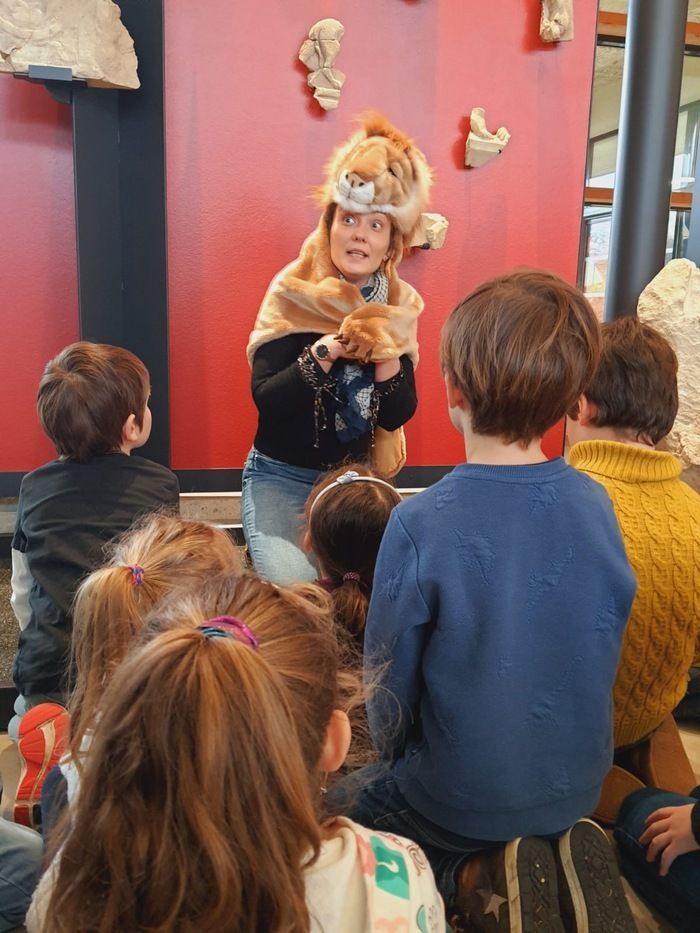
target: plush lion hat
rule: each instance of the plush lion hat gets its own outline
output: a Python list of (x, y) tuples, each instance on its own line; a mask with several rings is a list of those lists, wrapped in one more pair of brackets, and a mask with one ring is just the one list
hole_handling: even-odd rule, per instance
[(353, 213), (383, 212), (390, 216), (407, 245), (427, 205), (430, 187), (432, 182), (431, 171), (423, 154), (408, 137), (395, 128), (379, 113), (370, 113), (360, 118), (361, 128), (348, 141), (336, 148), (325, 167), (326, 182), (315, 189), (316, 199), (322, 207), (334, 203)]

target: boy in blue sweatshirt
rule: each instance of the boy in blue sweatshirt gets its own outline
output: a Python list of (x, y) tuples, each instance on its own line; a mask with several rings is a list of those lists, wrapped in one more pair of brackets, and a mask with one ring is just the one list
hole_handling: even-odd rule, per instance
[[(427, 852), (449, 908), (478, 929), (551, 931), (577, 929), (634, 930), (605, 836), (592, 822), (574, 823), (593, 811), (612, 758), (611, 696), (620, 646), (636, 585), (606, 490), (558, 458), (549, 462), (541, 450), (542, 435), (562, 418), (590, 381), (600, 353), (600, 329), (591, 307), (579, 291), (549, 273), (522, 270), (482, 285), (455, 309), (442, 330), (441, 360), (451, 421), (464, 436), (467, 460), (436, 484), (394, 509), (379, 552), (365, 636), (365, 666), (369, 680), (380, 670), (380, 684), (368, 701), (369, 727), (384, 764), (354, 777), (361, 786), (352, 815), (361, 822), (415, 838)], [(606, 872), (607, 896), (587, 873), (594, 852)]]

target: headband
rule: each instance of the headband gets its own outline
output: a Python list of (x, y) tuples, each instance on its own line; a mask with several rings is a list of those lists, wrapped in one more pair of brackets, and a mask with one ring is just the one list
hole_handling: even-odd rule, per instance
[(320, 491), (312, 503), (309, 513), (310, 517), (318, 502), (322, 496), (334, 487), (343, 486), (354, 482), (363, 481), (375, 483), (388, 487), (399, 495), (395, 487), (391, 484), (377, 477), (361, 475), (356, 471), (350, 470), (344, 473), (331, 483)]
[(240, 620), (232, 616), (218, 616), (207, 621), (196, 627), (202, 634), (211, 638), (221, 637), (234, 639), (257, 651), (259, 647), (259, 641), (248, 626)]

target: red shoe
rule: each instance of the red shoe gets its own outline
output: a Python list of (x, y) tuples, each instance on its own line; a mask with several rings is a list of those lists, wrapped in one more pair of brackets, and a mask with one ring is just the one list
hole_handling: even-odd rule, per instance
[(44, 703), (33, 707), (24, 714), (20, 722), (18, 748), (22, 762), (14, 809), (14, 822), (37, 829), (41, 822), (40, 802), (42, 785), (47, 774), (58, 762), (66, 749), (68, 741), (70, 717), (66, 709), (58, 704)]

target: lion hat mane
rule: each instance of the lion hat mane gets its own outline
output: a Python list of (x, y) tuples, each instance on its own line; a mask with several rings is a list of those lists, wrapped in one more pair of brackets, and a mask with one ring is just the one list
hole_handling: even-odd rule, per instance
[(389, 215), (407, 245), (420, 219), (421, 213), (426, 210), (432, 179), (431, 171), (424, 156), (411, 139), (391, 125), (380, 113), (371, 112), (360, 118), (361, 128), (347, 141), (336, 148), (325, 167), (325, 182), (315, 189), (316, 199), (322, 207), (334, 202), (351, 213), (381, 212)]
[[(372, 113), (360, 119), (361, 129), (333, 152), (325, 170), (326, 182), (314, 189), (317, 200), (324, 209), (316, 228), (305, 240), (298, 257), (281, 270), (270, 285), (261, 305), (247, 348), (249, 362), (262, 344), (288, 334), (305, 332), (338, 333), (347, 340), (346, 353), (364, 361), (380, 361), (408, 354), (416, 366), (418, 361), (417, 319), (423, 308), (422, 298), (414, 288), (399, 278), (396, 268), (427, 205), (432, 178), (425, 157), (409, 138), (395, 128), (380, 114)], [(329, 235), (334, 204), (354, 213), (382, 212), (390, 216), (398, 242), (382, 267), (388, 281), (388, 300), (386, 304), (365, 301), (358, 287), (340, 276), (331, 259)]]

